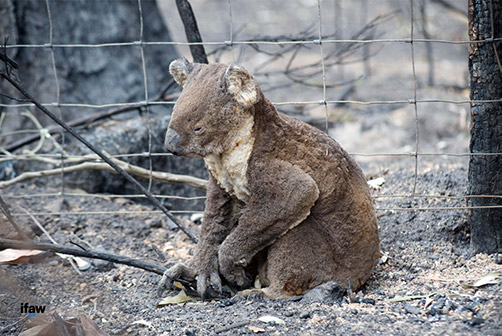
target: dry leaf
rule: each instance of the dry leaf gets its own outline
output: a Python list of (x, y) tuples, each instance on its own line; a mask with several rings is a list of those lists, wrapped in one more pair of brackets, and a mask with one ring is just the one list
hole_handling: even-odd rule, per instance
[(501, 281), (498, 278), (500, 274), (500, 272), (499, 271), (495, 271), (495, 272), (490, 273), (474, 282), (471, 286), (476, 288), (481, 287), (487, 285), (493, 284), (497, 284)]
[(261, 333), (265, 332), (265, 329), (259, 327), (253, 326), (247, 326), (252, 332), (257, 333)]
[(80, 313), (79, 318), (79, 320), (85, 336), (105, 336), (105, 334), (99, 330), (98, 326), (95, 322), (84, 315)]
[(281, 319), (270, 315), (264, 315), (266, 316), (259, 317), (258, 320), (265, 323), (273, 323), (279, 325), (284, 325), (285, 323), (286, 322)]
[[(98, 326), (95, 322), (84, 315), (80, 314), (78, 318), (71, 318), (63, 321), (71, 335), (98, 336), (105, 336), (105, 334), (99, 330)], [(57, 322), (47, 323), (38, 325), (27, 330), (20, 334), (20, 336), (46, 336), (61, 335), (62, 333), (61, 327)]]
[(41, 254), (44, 251), (34, 250), (29, 250), (9, 249), (4, 250), (0, 251), (0, 264), (21, 264), (28, 263), (31, 258), (29, 257)]
[(31, 328), (19, 334), (19, 336), (37, 336), (41, 330), (42, 330), (51, 324), (41, 324), (43, 325), (38, 325)]
[(425, 306), (423, 307), (428, 308), (428, 306), (435, 300), (431, 299), (433, 298), (427, 297), (425, 301)]
[(166, 297), (161, 300), (157, 305), (159, 306), (166, 305), (179, 304), (184, 303), (189, 301), (200, 300), (200, 298), (190, 297), (192, 296), (187, 296), (184, 291), (185, 290), (181, 290), (177, 295), (170, 297)]
[(83, 259), (79, 257), (70, 256), (75, 262), (79, 270), (82, 271), (88, 270), (91, 266), (91, 263), (90, 263)]

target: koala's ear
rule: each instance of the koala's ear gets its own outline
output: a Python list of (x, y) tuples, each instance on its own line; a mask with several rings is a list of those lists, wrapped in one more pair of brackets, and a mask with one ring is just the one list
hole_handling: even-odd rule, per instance
[(187, 60), (187, 59), (183, 57), (183, 58), (175, 60), (170, 63), (169, 70), (170, 73), (178, 84), (183, 87), (188, 76), (193, 70), (194, 68), (194, 64)]
[(245, 69), (234, 65), (230, 65), (227, 69), (225, 73), (225, 78), (227, 86), (227, 90), (233, 95), (235, 100), (242, 106), (245, 108), (248, 108), (254, 105), (259, 99), (259, 91), (257, 82), (254, 79)]

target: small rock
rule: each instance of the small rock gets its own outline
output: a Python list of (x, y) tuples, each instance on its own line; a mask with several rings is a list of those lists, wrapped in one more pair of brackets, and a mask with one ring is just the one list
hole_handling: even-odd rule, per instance
[(310, 318), (311, 314), (309, 311), (302, 311), (299, 315), (300, 318), (305, 319)]
[(60, 261), (58, 259), (54, 259), (50, 261), (49, 264), (50, 266), (54, 266), (58, 265)]
[(459, 312), (473, 312), (474, 314), (475, 310), (475, 306), (471, 304), (464, 304), (466, 305), (461, 305), (459, 309)]
[(357, 302), (358, 301), (360, 303), (364, 303), (374, 305), (376, 304), (376, 301), (374, 299), (368, 298), (358, 298)]
[(418, 307), (408, 304), (404, 304), (404, 308), (407, 313), (412, 314), (418, 314), (420, 313), (420, 309)]
[(344, 288), (340, 286), (337, 282), (331, 281), (320, 285), (311, 290), (304, 295), (300, 302), (305, 303), (319, 302), (327, 304), (331, 304), (336, 303), (341, 304), (345, 290)]
[(203, 222), (202, 221), (203, 215), (198, 213), (196, 214), (194, 214), (190, 216), (190, 219), (194, 224), (199, 225)]
[(221, 307), (227, 307), (232, 305), (235, 303), (232, 300), (228, 299), (222, 299), (218, 302), (218, 306)]
[(435, 302), (433, 303), (431, 307), (439, 310), (443, 308), (445, 304), (446, 300), (445, 298), (441, 298), (439, 299)]
[(475, 326), (482, 325), (480, 324), (484, 323), (484, 319), (479, 317), (473, 317), (472, 319), (467, 321), (467, 324), (474, 327)]
[(162, 226), (162, 221), (161, 219), (156, 217), (157, 218), (153, 218), (145, 220), (145, 226), (149, 228), (161, 228)]
[(446, 300), (444, 308), (447, 312), (451, 310), (456, 310), (458, 308), (458, 304), (453, 301), (449, 300)]
[(427, 319), (427, 321), (432, 323), (435, 322), (444, 321), (444, 318), (438, 315), (434, 315), (436, 316), (432, 316)]
[(442, 314), (442, 310), (432, 307), (432, 308), (425, 313), (428, 315), (435, 316), (441, 314)]
[(257, 319), (262, 322), (266, 323), (272, 326), (277, 325), (284, 325), (285, 323), (285, 321), (281, 319), (274, 316), (268, 315), (261, 316), (261, 317)]
[(295, 313), (294, 311), (290, 310), (287, 311), (283, 313), (285, 314), (282, 314), (286, 317), (290, 317), (294, 315)]

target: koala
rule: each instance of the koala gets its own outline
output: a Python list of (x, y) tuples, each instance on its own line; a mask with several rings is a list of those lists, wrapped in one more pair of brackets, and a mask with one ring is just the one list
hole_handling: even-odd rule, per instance
[(200, 237), (193, 257), (187, 262), (174, 265), (165, 272), (165, 278), (196, 279), (198, 293), (204, 297), (209, 285), (221, 290), (222, 278), (228, 283), (240, 289), (250, 288), (257, 276), (262, 286), (261, 293), (272, 298), (285, 298), (301, 294), (319, 285), (332, 280), (356, 290), (368, 279), (380, 256), (379, 237), (376, 217), (368, 187), (361, 169), (337, 142), (321, 131), (294, 118), (278, 112), (272, 103), (265, 97), (256, 80), (244, 68), (234, 65), (192, 63), (184, 58), (170, 63), (170, 73), (183, 90), (175, 105), (165, 138), (166, 149), (176, 155), (202, 158), (210, 174)]

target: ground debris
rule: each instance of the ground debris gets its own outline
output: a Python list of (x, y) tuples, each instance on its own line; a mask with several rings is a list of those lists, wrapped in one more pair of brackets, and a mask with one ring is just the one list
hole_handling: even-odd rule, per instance
[[(79, 309), (85, 311), (104, 333), (122, 335), (125, 328), (132, 328), (131, 321), (148, 321), (148, 325), (135, 325), (146, 336), (156, 335), (245, 335), (255, 334), (248, 326), (264, 329), (260, 334), (288, 335), (355, 334), (431, 335), (443, 334), (472, 335), (474, 330), (481, 335), (498, 335), (497, 326), (501, 325), (502, 289), (498, 277), (485, 278), (490, 274), (502, 271), (502, 265), (496, 263), (498, 257), (484, 254), (471, 255), (464, 227), (465, 213), (453, 211), (383, 211), (378, 211), (382, 246), (387, 261), (378, 265), (370, 279), (349, 301), (338, 285), (328, 283), (307, 294), (288, 300), (272, 300), (264, 298), (236, 298), (211, 302), (193, 301), (157, 307), (158, 298), (154, 295), (159, 276), (126, 266), (118, 266), (100, 271), (93, 267), (79, 276), (67, 263), (53, 262), (61, 259), (55, 256), (48, 257), (41, 263), (2, 266), (0, 276), (0, 298), (4, 304), (0, 305), (0, 329), (5, 336), (17, 335), (27, 329), (19, 324), (12, 326), (19, 318), (19, 302), (46, 305), (49, 312), (58, 311), (61, 316), (74, 316)], [(162, 222), (162, 215), (152, 214), (146, 215), (134, 214), (114, 216), (100, 214), (84, 216), (78, 215), (39, 216), (39, 220), (54, 238), (61, 242), (72, 240), (77, 234), (80, 239), (115, 253), (154, 261), (159, 264), (165, 263), (151, 245), (158, 246), (170, 264), (190, 257), (194, 247), (179, 231), (173, 231), (165, 225), (152, 227), (151, 222)], [(448, 181), (449, 191), (455, 196), (466, 192), (466, 172), (465, 168), (445, 167), (418, 176), (419, 187), (436, 194), (444, 181)], [(85, 196), (68, 196), (73, 207), (85, 211), (115, 211), (129, 208), (128, 203), (116, 203), (114, 198), (96, 198)], [(390, 168), (380, 190), (373, 190), (374, 194), (402, 194), (403, 181), (413, 179), (413, 170)], [(32, 212), (43, 212), (50, 198), (9, 199), (8, 194), (27, 193), (14, 186), (2, 196), (15, 208), (18, 201)], [(411, 202), (391, 197), (379, 205), (387, 207), (423, 206), (421, 198)], [(39, 194), (58, 191), (45, 186), (35, 186), (28, 191)], [(271, 316), (285, 322), (271, 324), (259, 321), (262, 316)], [(191, 231), (200, 231), (200, 224), (193, 223), (186, 217), (183, 221)], [(462, 284), (477, 284), (481, 286), (465, 288)], [(434, 206), (443, 206), (440, 199)], [(142, 204), (140, 210), (148, 210)]]

